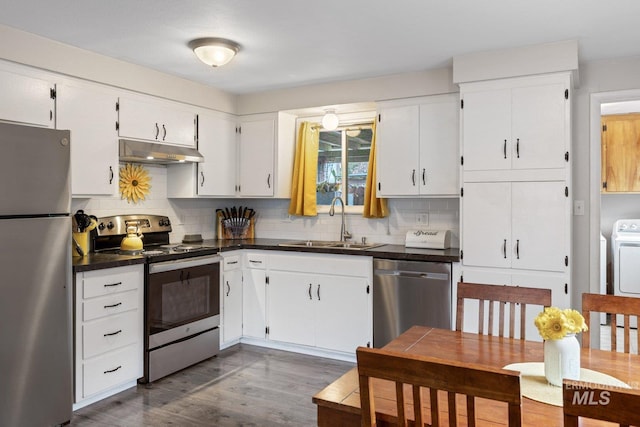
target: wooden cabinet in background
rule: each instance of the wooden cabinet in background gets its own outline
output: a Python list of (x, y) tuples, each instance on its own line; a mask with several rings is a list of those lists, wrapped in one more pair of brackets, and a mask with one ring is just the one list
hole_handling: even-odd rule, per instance
[(640, 192), (640, 113), (630, 113), (628, 114), (621, 114), (602, 116), (601, 147), (601, 161), (602, 193), (613, 193)]

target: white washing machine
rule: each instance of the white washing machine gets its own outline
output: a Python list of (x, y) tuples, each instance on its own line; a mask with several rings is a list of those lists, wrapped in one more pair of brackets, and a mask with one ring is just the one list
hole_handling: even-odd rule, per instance
[[(640, 219), (623, 219), (615, 222), (612, 234), (613, 274), (614, 295), (628, 296), (633, 297), (640, 297)], [(637, 328), (637, 322), (633, 318), (630, 325)]]

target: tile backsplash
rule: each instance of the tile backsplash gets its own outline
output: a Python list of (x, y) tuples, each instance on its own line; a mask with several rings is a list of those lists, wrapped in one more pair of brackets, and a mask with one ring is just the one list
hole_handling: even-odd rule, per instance
[[(110, 197), (76, 198), (72, 199), (72, 213), (79, 209), (98, 217), (136, 213), (165, 215), (169, 217), (172, 223), (171, 242), (180, 242), (185, 234), (201, 233), (204, 239), (216, 238), (215, 209), (226, 206), (241, 205), (250, 207), (256, 210), (256, 238), (308, 239), (339, 240), (341, 220), (338, 207), (335, 216), (330, 216), (326, 213), (321, 213), (316, 217), (294, 217), (287, 214), (289, 201), (281, 199), (167, 199), (166, 166), (146, 165), (151, 179), (151, 191), (146, 200), (133, 204), (121, 199), (117, 196)], [(459, 201), (456, 197), (449, 199), (389, 199), (390, 216), (383, 219), (367, 219), (358, 214), (346, 214), (345, 222), (347, 230), (352, 233), (354, 241), (360, 241), (363, 236), (370, 242), (393, 244), (403, 244), (407, 230), (416, 228), (451, 229), (454, 237), (452, 243), (458, 244), (459, 230)]]

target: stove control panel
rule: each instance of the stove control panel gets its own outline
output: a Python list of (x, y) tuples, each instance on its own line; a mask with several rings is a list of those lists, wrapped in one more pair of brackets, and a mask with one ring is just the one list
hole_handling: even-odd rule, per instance
[(166, 216), (154, 215), (135, 214), (133, 215), (120, 215), (108, 217), (103, 217), (98, 219), (97, 235), (103, 236), (125, 235), (129, 226), (136, 226), (141, 233), (150, 233), (161, 232), (168, 233), (172, 231), (170, 219)]

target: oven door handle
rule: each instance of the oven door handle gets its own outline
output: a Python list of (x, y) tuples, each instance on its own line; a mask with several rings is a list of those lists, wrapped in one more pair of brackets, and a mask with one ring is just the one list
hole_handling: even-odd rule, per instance
[(220, 263), (222, 259), (219, 255), (209, 256), (189, 258), (149, 264), (149, 274), (159, 273), (194, 267), (211, 264)]

